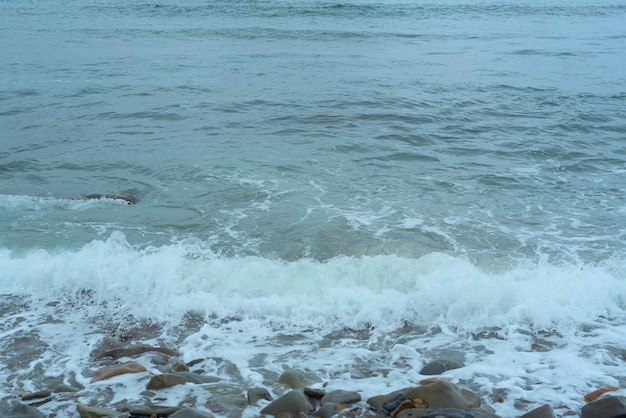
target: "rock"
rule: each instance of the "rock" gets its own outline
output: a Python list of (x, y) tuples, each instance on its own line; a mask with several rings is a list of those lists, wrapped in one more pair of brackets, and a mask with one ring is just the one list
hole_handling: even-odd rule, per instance
[(261, 414), (265, 414), (272, 415), (276, 417), (283, 415), (290, 414), (296, 415), (302, 413), (308, 413), (313, 412), (314, 408), (306, 397), (302, 391), (293, 390), (272, 402), (261, 410)]
[[(461, 389), (451, 382), (440, 380), (427, 385), (402, 389), (386, 395), (381, 395), (370, 398), (366, 402), (374, 409), (392, 411), (391, 407), (395, 405), (396, 407), (405, 400), (410, 399), (415, 400), (422, 399), (429, 408), (444, 408), (465, 409), (478, 408), (481, 404), (480, 398), (472, 392), (465, 389)], [(402, 394), (406, 399), (402, 399)]]
[(443, 373), (446, 371), (463, 367), (463, 365), (457, 362), (451, 360), (443, 359), (435, 360), (428, 363), (421, 369), (419, 373), (423, 375), (438, 375)]
[(175, 365), (174, 363), (170, 369), (171, 374), (172, 373), (183, 372), (188, 372), (190, 371), (188, 366), (185, 363), (181, 362), (176, 362)]
[(336, 414), (337, 410), (335, 406), (335, 404), (329, 403), (323, 405), (315, 412), (314, 416), (318, 418), (329, 418)]
[[(440, 409), (435, 410), (413, 409), (407, 409), (400, 412), (395, 418), (426, 418), (424, 417), (433, 418), (433, 412), (441, 413), (441, 411), (447, 411)], [(448, 413), (462, 413), (467, 414), (474, 418), (501, 418), (501, 417), (483, 409), (478, 408), (474, 408), (469, 410), (447, 409)], [(454, 415), (434, 415), (434, 417), (442, 416), (447, 418), (450, 416), (456, 416)], [(464, 415), (460, 415), (461, 417)]]
[[(396, 410), (402, 403), (409, 400), (409, 399), (404, 393), (400, 393), (393, 397), (394, 398), (389, 399), (383, 403), (382, 407), (388, 412), (392, 412)], [(379, 408), (374, 408), (377, 409), (381, 409)]]
[(188, 382), (196, 384), (200, 384), (215, 383), (221, 380), (217, 377), (213, 376), (203, 375), (191, 372), (180, 372), (174, 374), (186, 378)]
[(120, 195), (114, 194), (86, 194), (83, 198), (90, 200), (95, 200), (106, 199), (119, 200), (124, 202), (128, 204), (134, 204), (138, 201), (135, 197), (131, 196)]
[(171, 418), (215, 418), (211, 413), (203, 412), (197, 410), (189, 407), (184, 407), (175, 412), (168, 417)]
[(249, 404), (252, 405), (256, 405), (258, 400), (260, 399), (264, 399), (269, 401), (273, 400), (267, 389), (263, 388), (252, 388), (247, 391), (247, 399)]
[(330, 418), (341, 411), (347, 408), (347, 406), (342, 404), (337, 404), (327, 403), (319, 408), (315, 413), (313, 417), (320, 418)]
[(103, 408), (93, 407), (81, 404), (77, 404), (77, 409), (81, 418), (97, 418), (114, 416), (116, 417), (120, 415), (117, 411), (109, 409)]
[(417, 404), (410, 400), (403, 401), (391, 414), (392, 417), (397, 417), (402, 411), (410, 409), (427, 409), (422, 405), (415, 405)]
[(127, 408), (127, 412), (129, 412), (131, 416), (144, 417), (149, 417), (154, 415), (159, 417), (164, 416), (169, 416), (179, 410), (181, 408), (175, 407), (162, 406), (142, 407), (138, 407), (134, 406), (134, 407)]
[(1, 418), (45, 418), (45, 415), (35, 408), (29, 405), (25, 404), (19, 404), (15, 406), (5, 415)]
[(320, 399), (324, 397), (327, 393), (322, 389), (308, 388), (304, 388), (303, 390), (304, 394), (310, 398), (316, 399)]
[(467, 411), (451, 408), (436, 408), (431, 412), (421, 417), (426, 418), (475, 418), (472, 414)]
[(80, 388), (64, 384), (60, 384), (52, 387), (52, 391), (58, 393), (69, 392), (73, 393), (78, 392), (83, 389), (81, 388)]
[(43, 390), (39, 391), (25, 394), (20, 398), (25, 401), (30, 400), (44, 398), (51, 396), (51, 391), (49, 390)]
[(293, 369), (289, 369), (282, 373), (278, 380), (278, 382), (292, 389), (302, 389), (306, 387), (306, 378), (298, 371)]
[(210, 395), (204, 406), (216, 413), (227, 416), (241, 416), (241, 412), (245, 409), (248, 404), (240, 385), (220, 382), (216, 384), (206, 385), (203, 387)]
[(610, 396), (604, 398), (598, 399), (583, 406), (581, 418), (623, 418), (626, 414), (626, 397), (622, 396)]
[(177, 374), (166, 373), (166, 374), (157, 375), (152, 377), (149, 382), (146, 389), (151, 390), (157, 390), (170, 387), (177, 385), (184, 384), (188, 381), (186, 378)]
[(322, 405), (329, 403), (338, 404), (350, 404), (355, 403), (361, 401), (361, 396), (359, 393), (342, 390), (335, 390), (328, 393), (322, 397), (321, 402)]
[(138, 373), (143, 372), (148, 370), (145, 367), (138, 363), (134, 362), (126, 363), (100, 369), (95, 372), (90, 382), (92, 383), (98, 381), (103, 380), (119, 375), (130, 373)]
[(546, 404), (527, 413), (520, 417), (521, 418), (555, 418), (555, 415), (553, 410), (551, 406)]
[(604, 387), (606, 388), (601, 388), (591, 392), (585, 395), (584, 398), (586, 402), (591, 402), (599, 398), (603, 394), (608, 392), (620, 390), (620, 388), (616, 387)]
[(96, 358), (112, 357), (114, 359), (118, 359), (124, 357), (131, 357), (148, 352), (157, 352), (171, 356), (176, 356), (179, 354), (175, 351), (164, 347), (155, 347), (144, 345), (138, 345), (138, 346), (123, 348), (115, 348), (98, 354)]

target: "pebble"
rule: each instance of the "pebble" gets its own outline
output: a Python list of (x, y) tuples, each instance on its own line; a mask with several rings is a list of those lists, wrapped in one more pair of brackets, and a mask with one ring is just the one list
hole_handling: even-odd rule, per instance
[(296, 415), (302, 413), (308, 413), (313, 412), (314, 408), (304, 394), (304, 393), (298, 390), (293, 390), (275, 400), (261, 410), (261, 414), (265, 414), (272, 415), (276, 417), (283, 415), (290, 414)]
[(214, 415), (210, 413), (200, 411), (189, 407), (184, 407), (175, 412), (168, 417), (171, 418), (214, 418)]
[(29, 405), (23, 404), (19, 404), (15, 406), (5, 415), (1, 418), (45, 418), (45, 415), (35, 408)]
[(165, 373), (166, 374), (157, 375), (152, 377), (147, 385), (146, 389), (151, 390), (157, 390), (187, 383), (187, 378), (183, 376), (177, 374)]
[(77, 404), (77, 410), (79, 414), (80, 418), (93, 418), (112, 417), (110, 416), (116, 417), (120, 414), (115, 410), (104, 408), (93, 407), (81, 404)]
[(252, 388), (247, 391), (247, 399), (249, 405), (257, 405), (258, 400), (262, 399), (270, 401), (272, 400), (270, 393), (264, 388)]
[(350, 404), (355, 403), (361, 401), (361, 395), (356, 392), (347, 391), (343, 390), (334, 390), (329, 392), (321, 398), (321, 404), (324, 405), (328, 403), (337, 404)]
[(438, 360), (435, 360), (428, 363), (421, 369), (419, 373), (423, 375), (438, 375), (443, 373), (449, 370), (457, 369), (463, 367), (463, 365), (455, 361), (446, 359), (442, 359)]
[(278, 382), (292, 389), (303, 389), (307, 386), (306, 379), (303, 374), (296, 370), (292, 369), (288, 369), (282, 373), (278, 380)]
[(142, 365), (138, 363), (134, 362), (129, 362), (125, 363), (100, 369), (95, 372), (90, 382), (92, 383), (98, 381), (108, 379), (112, 377), (124, 374), (133, 373), (140, 373), (148, 370)]

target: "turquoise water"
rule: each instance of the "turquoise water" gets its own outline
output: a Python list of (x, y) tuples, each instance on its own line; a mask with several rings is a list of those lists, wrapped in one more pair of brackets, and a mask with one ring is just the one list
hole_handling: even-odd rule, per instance
[[(590, 386), (621, 383), (622, 368), (613, 366), (624, 338), (626, 203), (626, 7), (619, 2), (545, 1), (530, 3), (483, 1), (191, 1), (127, 2), (117, 1), (20, 2), (4, 0), (0, 6), (0, 294), (30, 299), (27, 324), (33, 335), (43, 333), (39, 319), (60, 302), (83, 308), (53, 313), (65, 324), (54, 339), (86, 320), (104, 334), (105, 322), (151, 320), (177, 328), (185, 313), (196, 312), (209, 323), (238, 319), (243, 335), (255, 340), (313, 327), (320, 336), (348, 328), (371, 330), (373, 338), (409, 323), (431, 329), (438, 339), (392, 339), (375, 351), (383, 363), (396, 347), (428, 346), (411, 366), (444, 349), (459, 349), (479, 363), (459, 377), (487, 395), (502, 384), (518, 391), (517, 368), (492, 370), (504, 358), (531, 348), (519, 342), (546, 330), (558, 341), (546, 357), (547, 382), (568, 382), (548, 394), (520, 393), (527, 400), (570, 403)], [(233, 353), (241, 370), (274, 342), (258, 343), (253, 354), (236, 345), (236, 330), (213, 327), (171, 342), (198, 348), (209, 334), (224, 351)], [(271, 371), (288, 364), (316, 371), (322, 361), (295, 344), (294, 357), (269, 357), (264, 367)], [(466, 335), (488, 328), (506, 330), (507, 337), (475, 342)], [(571, 363), (560, 363), (564, 353), (575, 358), (587, 383), (567, 379)], [(337, 348), (335, 367), (363, 367), (348, 351)], [(367, 392), (391, 383), (377, 376), (360, 382)], [(58, 349), (48, 348), (44, 363), (63, 368)], [(85, 199), (90, 194), (129, 196), (134, 204), (115, 198)], [(503, 416), (513, 410), (514, 397), (498, 407)], [(605, 360), (589, 353), (598, 345), (607, 351)], [(5, 388), (9, 393), (25, 383), (12, 379)], [(587, 335), (590, 322), (607, 332)], [(19, 314), (3, 308), (7, 325)], [(527, 370), (538, 368), (536, 357), (527, 359)], [(7, 326), (4, 336), (18, 335)], [(494, 346), (490, 356), (480, 350)]]

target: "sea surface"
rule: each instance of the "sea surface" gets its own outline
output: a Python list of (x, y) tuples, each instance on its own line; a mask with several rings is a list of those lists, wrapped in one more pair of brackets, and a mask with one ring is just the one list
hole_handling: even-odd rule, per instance
[[(626, 3), (615, 0), (409, 0), (60, 0), (42, 1), (0, 0), (0, 415), (23, 395), (59, 382), (81, 388), (73, 398), (58, 396), (38, 408), (49, 416), (76, 416), (76, 402), (107, 407), (123, 400), (141, 403), (149, 375), (163, 371), (146, 356), (138, 358), (149, 372), (90, 384), (91, 374), (102, 365), (91, 354), (106, 338), (173, 347), (187, 363), (201, 358), (203, 371), (239, 388), (266, 387), (276, 396), (275, 378), (288, 367), (303, 371), (314, 386), (358, 391), (364, 399), (418, 383), (420, 367), (434, 359), (449, 358), (465, 365), (443, 375), (479, 394), (502, 417), (514, 417), (547, 402), (559, 412), (580, 410), (585, 393), (603, 386), (626, 386)], [(159, 392), (159, 402), (170, 405), (191, 404), (222, 417), (234, 415), (207, 402), (203, 394), (189, 384)], [(245, 407), (242, 417), (258, 416), (261, 405)]]

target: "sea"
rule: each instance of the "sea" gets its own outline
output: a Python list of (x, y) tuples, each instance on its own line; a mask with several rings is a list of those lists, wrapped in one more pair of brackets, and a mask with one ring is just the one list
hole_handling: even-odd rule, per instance
[(104, 364), (92, 354), (106, 341), (167, 347), (244, 398), (248, 388), (263, 387), (279, 397), (278, 375), (290, 368), (304, 373), (311, 387), (357, 391), (363, 399), (419, 384), (423, 365), (444, 358), (463, 365), (440, 375), (476, 393), (501, 417), (514, 417), (547, 403), (561, 416), (579, 413), (586, 393), (604, 387), (626, 388), (626, 3), (615, 0), (0, 0), (0, 415), (5, 413), (25, 395), (60, 383), (81, 389), (72, 395), (54, 394), (38, 407), (46, 416), (77, 417), (76, 403), (110, 408), (125, 402), (192, 406), (220, 417), (257, 417), (266, 401), (234, 411), (214, 406), (205, 390), (189, 383), (146, 395), (148, 378), (165, 370), (150, 355), (133, 358), (149, 371), (91, 383), (92, 374)]

